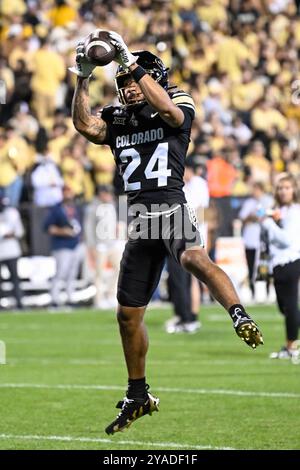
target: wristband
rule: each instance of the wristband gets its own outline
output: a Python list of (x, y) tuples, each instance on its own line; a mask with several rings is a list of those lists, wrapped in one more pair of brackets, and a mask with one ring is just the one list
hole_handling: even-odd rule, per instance
[(144, 68), (139, 65), (131, 72), (130, 71), (131, 75), (135, 81), (136, 82), (138, 83), (143, 76), (147, 74), (147, 73), (144, 69)]

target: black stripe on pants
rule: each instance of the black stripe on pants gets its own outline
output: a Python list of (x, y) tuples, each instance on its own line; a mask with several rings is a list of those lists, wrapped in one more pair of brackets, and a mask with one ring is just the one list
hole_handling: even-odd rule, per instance
[(285, 317), (286, 334), (287, 340), (292, 341), (298, 339), (298, 334), (300, 323), (300, 314), (298, 304), (298, 287), (300, 275), (300, 259), (282, 266), (276, 266), (274, 269), (274, 285), (276, 293), (278, 305), (281, 312)]

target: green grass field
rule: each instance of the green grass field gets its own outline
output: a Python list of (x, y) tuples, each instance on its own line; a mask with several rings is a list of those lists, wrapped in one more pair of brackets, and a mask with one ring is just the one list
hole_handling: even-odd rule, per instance
[(126, 432), (109, 437), (104, 432), (104, 428), (116, 415), (115, 403), (124, 396), (127, 380), (114, 313), (80, 310), (73, 313), (49, 314), (45, 312), (0, 315), (0, 339), (7, 343), (7, 365), (0, 365), (0, 449), (151, 449), (300, 449), (300, 365), (268, 359), (269, 353), (283, 344), (282, 319), (273, 306), (248, 308), (264, 333), (265, 345), (254, 352), (236, 336), (228, 316), (219, 306), (202, 308), (202, 329), (195, 335), (167, 335), (162, 326), (171, 314), (170, 310), (148, 310), (147, 321), (150, 339), (147, 376), (152, 392), (161, 398), (160, 412), (140, 419)]

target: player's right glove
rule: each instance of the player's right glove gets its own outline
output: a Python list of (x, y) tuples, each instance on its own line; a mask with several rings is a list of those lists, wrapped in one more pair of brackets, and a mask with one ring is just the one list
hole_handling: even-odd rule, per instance
[(113, 31), (109, 31), (109, 35), (111, 39), (111, 43), (117, 50), (117, 54), (114, 60), (118, 62), (123, 68), (129, 68), (129, 66), (135, 63), (138, 59), (138, 57), (133, 55), (129, 50), (122, 37), (117, 33)]
[(87, 58), (85, 53), (85, 49), (84, 42), (82, 41), (80, 42), (79, 42), (76, 48), (76, 65), (72, 67), (69, 68), (70, 71), (83, 78), (86, 78), (90, 76), (96, 66), (96, 65), (90, 63)]

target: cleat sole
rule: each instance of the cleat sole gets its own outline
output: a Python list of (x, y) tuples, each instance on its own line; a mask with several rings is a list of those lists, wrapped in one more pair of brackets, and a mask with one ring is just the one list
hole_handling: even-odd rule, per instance
[(254, 349), (261, 344), (264, 344), (263, 339), (256, 325), (252, 325), (254, 324), (249, 322), (250, 323), (245, 323), (240, 326), (240, 327), (236, 329), (236, 331), (239, 337), (247, 344)]

